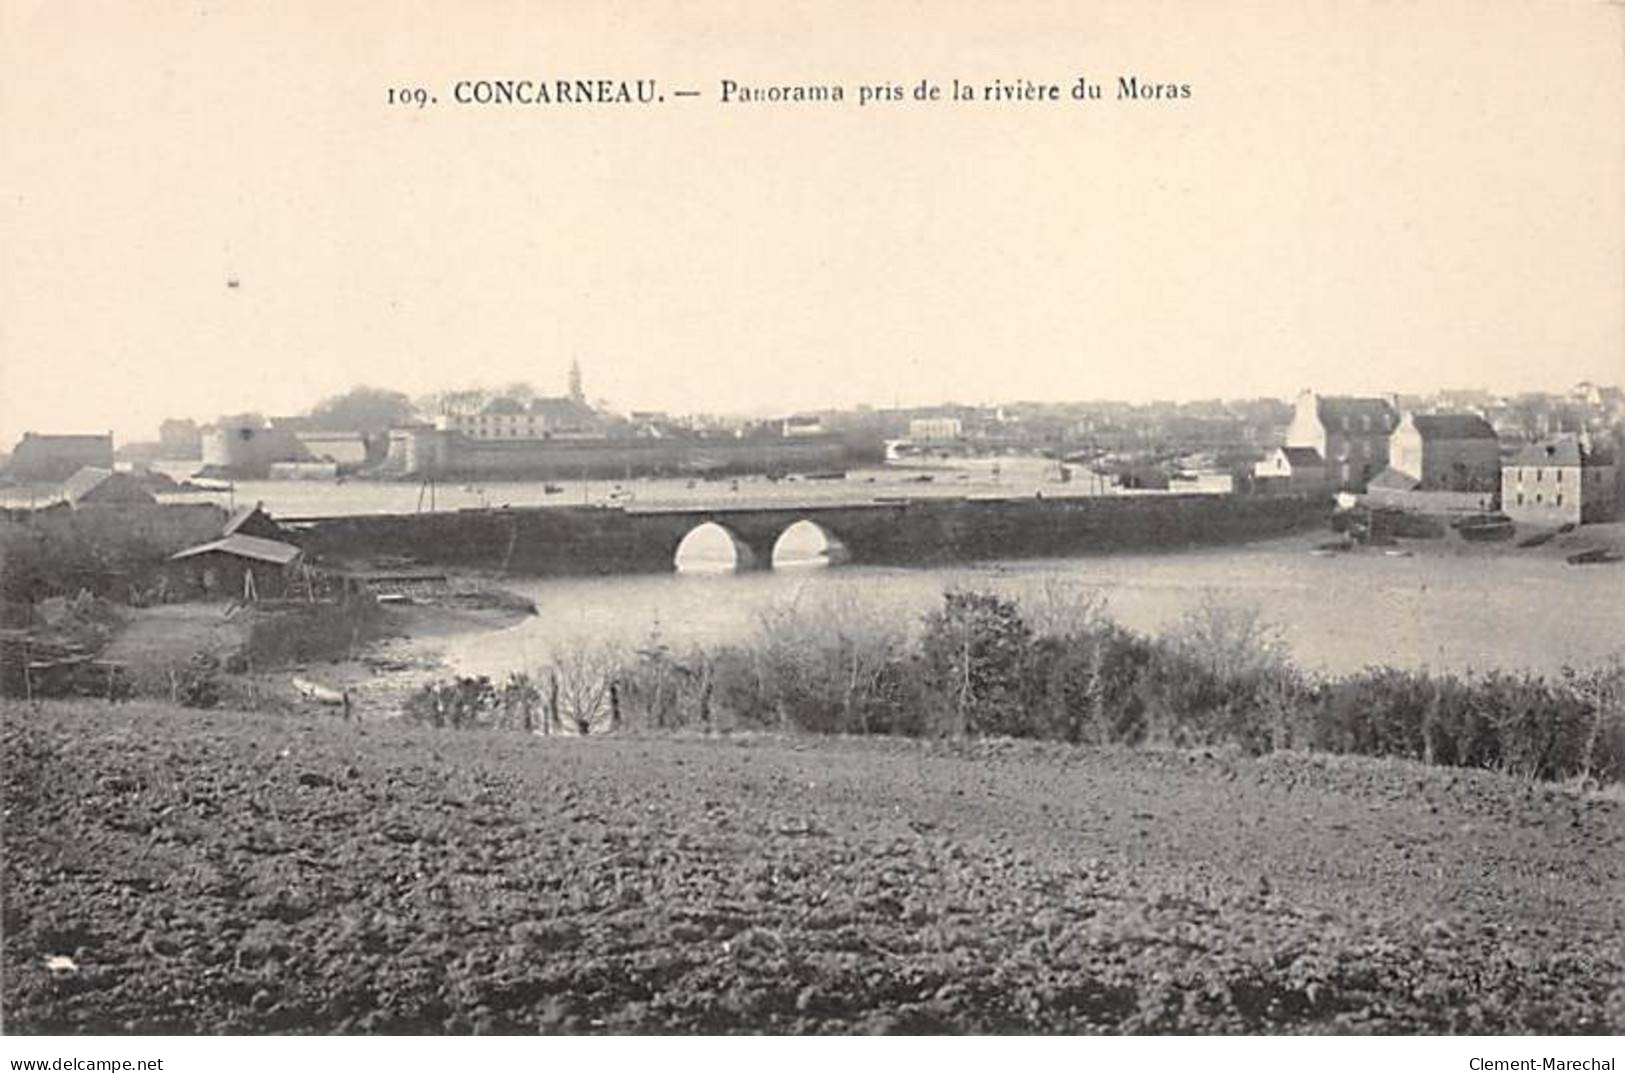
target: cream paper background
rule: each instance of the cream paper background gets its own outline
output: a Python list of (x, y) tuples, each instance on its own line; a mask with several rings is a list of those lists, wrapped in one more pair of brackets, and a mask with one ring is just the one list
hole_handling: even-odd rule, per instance
[[(288, 414), (362, 381), (413, 392), (527, 379), (552, 392), (579, 358), (590, 394), (622, 409), (777, 413), (814, 406), (1116, 397), (1137, 400), (1478, 386), (1510, 391), (1625, 380), (1625, 7), (1593, 2), (1400, 2), (640, 3), (72, 3), (2, 0), (0, 17), (0, 440), (35, 431), (116, 430), (120, 440), (153, 438), (160, 419), (246, 410)], [(1106, 100), (1079, 104), (718, 104), (719, 80), (757, 84), (1036, 80), (1070, 85), (1080, 75), (1106, 86)], [(705, 95), (655, 106), (456, 107), (449, 96), (457, 78), (651, 78)], [(1118, 75), (1190, 84), (1188, 101), (1111, 101)], [(427, 86), (441, 103), (423, 111), (386, 105), (387, 88)]]

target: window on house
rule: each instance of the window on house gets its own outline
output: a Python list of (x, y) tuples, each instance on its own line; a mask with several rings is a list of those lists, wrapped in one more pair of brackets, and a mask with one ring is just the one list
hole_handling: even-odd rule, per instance
[(1516, 498), (1517, 505), (1521, 506), (1524, 505), (1524, 495), (1522, 492), (1518, 492)]
[(1535, 500), (1536, 504), (1542, 503), (1543, 499), (1542, 494), (1536, 493)]
[(1538, 483), (1542, 480), (1543, 476), (1543, 470), (1540, 468), (1536, 468), (1535, 473), (1535, 479)]
[(1555, 502), (1557, 506), (1561, 507), (1563, 502), (1563, 497), (1561, 492), (1558, 492), (1555, 498)]

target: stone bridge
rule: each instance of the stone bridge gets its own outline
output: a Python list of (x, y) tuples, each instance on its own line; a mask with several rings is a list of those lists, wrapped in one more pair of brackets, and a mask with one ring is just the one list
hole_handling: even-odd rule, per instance
[(542, 576), (673, 571), (679, 547), (692, 532), (710, 524), (721, 528), (733, 543), (738, 569), (771, 568), (779, 537), (798, 522), (812, 523), (829, 544), (830, 560), (867, 564), (916, 565), (1173, 548), (1267, 538), (1310, 527), (1323, 520), (1329, 503), (1317, 496), (1223, 496), (1184, 494), (1015, 499), (923, 499), (840, 505), (725, 507), (639, 510), (615, 507), (548, 507), (286, 520), (309, 551), (337, 559), (408, 557), (420, 562)]

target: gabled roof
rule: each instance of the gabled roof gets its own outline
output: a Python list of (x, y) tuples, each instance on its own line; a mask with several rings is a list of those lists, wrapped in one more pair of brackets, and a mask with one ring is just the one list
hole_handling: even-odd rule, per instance
[(171, 560), (180, 560), (210, 553), (220, 553), (251, 560), (271, 563), (275, 565), (286, 565), (302, 554), (298, 547), (283, 542), (238, 534), (233, 534), (220, 539), (186, 549), (171, 556)]
[(222, 530), (223, 537), (239, 533), (246, 536), (255, 536), (267, 539), (276, 539), (284, 535), (284, 531), (269, 515), (265, 513), (261, 504), (237, 508), (228, 518)]
[(564, 428), (592, 426), (599, 422), (601, 416), (587, 405), (567, 396), (537, 398), (532, 401), (529, 408), (531, 414), (542, 417), (545, 424)]
[(502, 396), (491, 400), (484, 408), (483, 413), (493, 415), (516, 415), (525, 413), (523, 405), (511, 397)]
[(114, 502), (155, 503), (156, 498), (129, 475), (100, 467), (84, 466), (73, 474), (62, 486), (62, 496), (70, 503), (77, 503), (88, 498)]
[(1312, 447), (1292, 446), (1280, 447), (1288, 462), (1294, 467), (1305, 466), (1324, 466), (1324, 461), (1319, 452)]
[(84, 466), (77, 470), (62, 486), (63, 497), (71, 502), (79, 499), (112, 476), (113, 471), (102, 467)]
[(1412, 416), (1413, 425), (1425, 440), (1493, 440), (1497, 438), (1493, 427), (1478, 414), (1418, 414)]

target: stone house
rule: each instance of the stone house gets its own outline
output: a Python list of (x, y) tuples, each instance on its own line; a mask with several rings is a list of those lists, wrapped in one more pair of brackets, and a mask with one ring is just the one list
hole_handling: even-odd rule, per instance
[(1390, 438), (1389, 463), (1394, 470), (1415, 480), (1417, 489), (1425, 491), (1479, 492), (1496, 490), (1499, 483), (1501, 465), (1498, 439), (1494, 428), (1482, 417), (1472, 414), (1423, 414), (1405, 413)]
[(113, 439), (112, 434), (66, 435), (26, 432), (11, 453), (8, 468), (8, 475), (18, 481), (65, 481), (85, 466), (112, 470), (114, 462)]
[(1617, 509), (1613, 458), (1590, 451), (1577, 437), (1568, 436), (1524, 447), (1506, 463), (1501, 472), (1501, 510), (1515, 522), (1534, 525), (1572, 525), (1609, 520)]
[(1398, 424), (1397, 412), (1391, 400), (1376, 397), (1324, 396), (1305, 390), (1297, 399), (1294, 416), (1285, 436), (1285, 446), (1314, 449), (1326, 462), (1328, 484), (1337, 489), (1361, 492), (1369, 480), (1388, 466), (1391, 435)]

